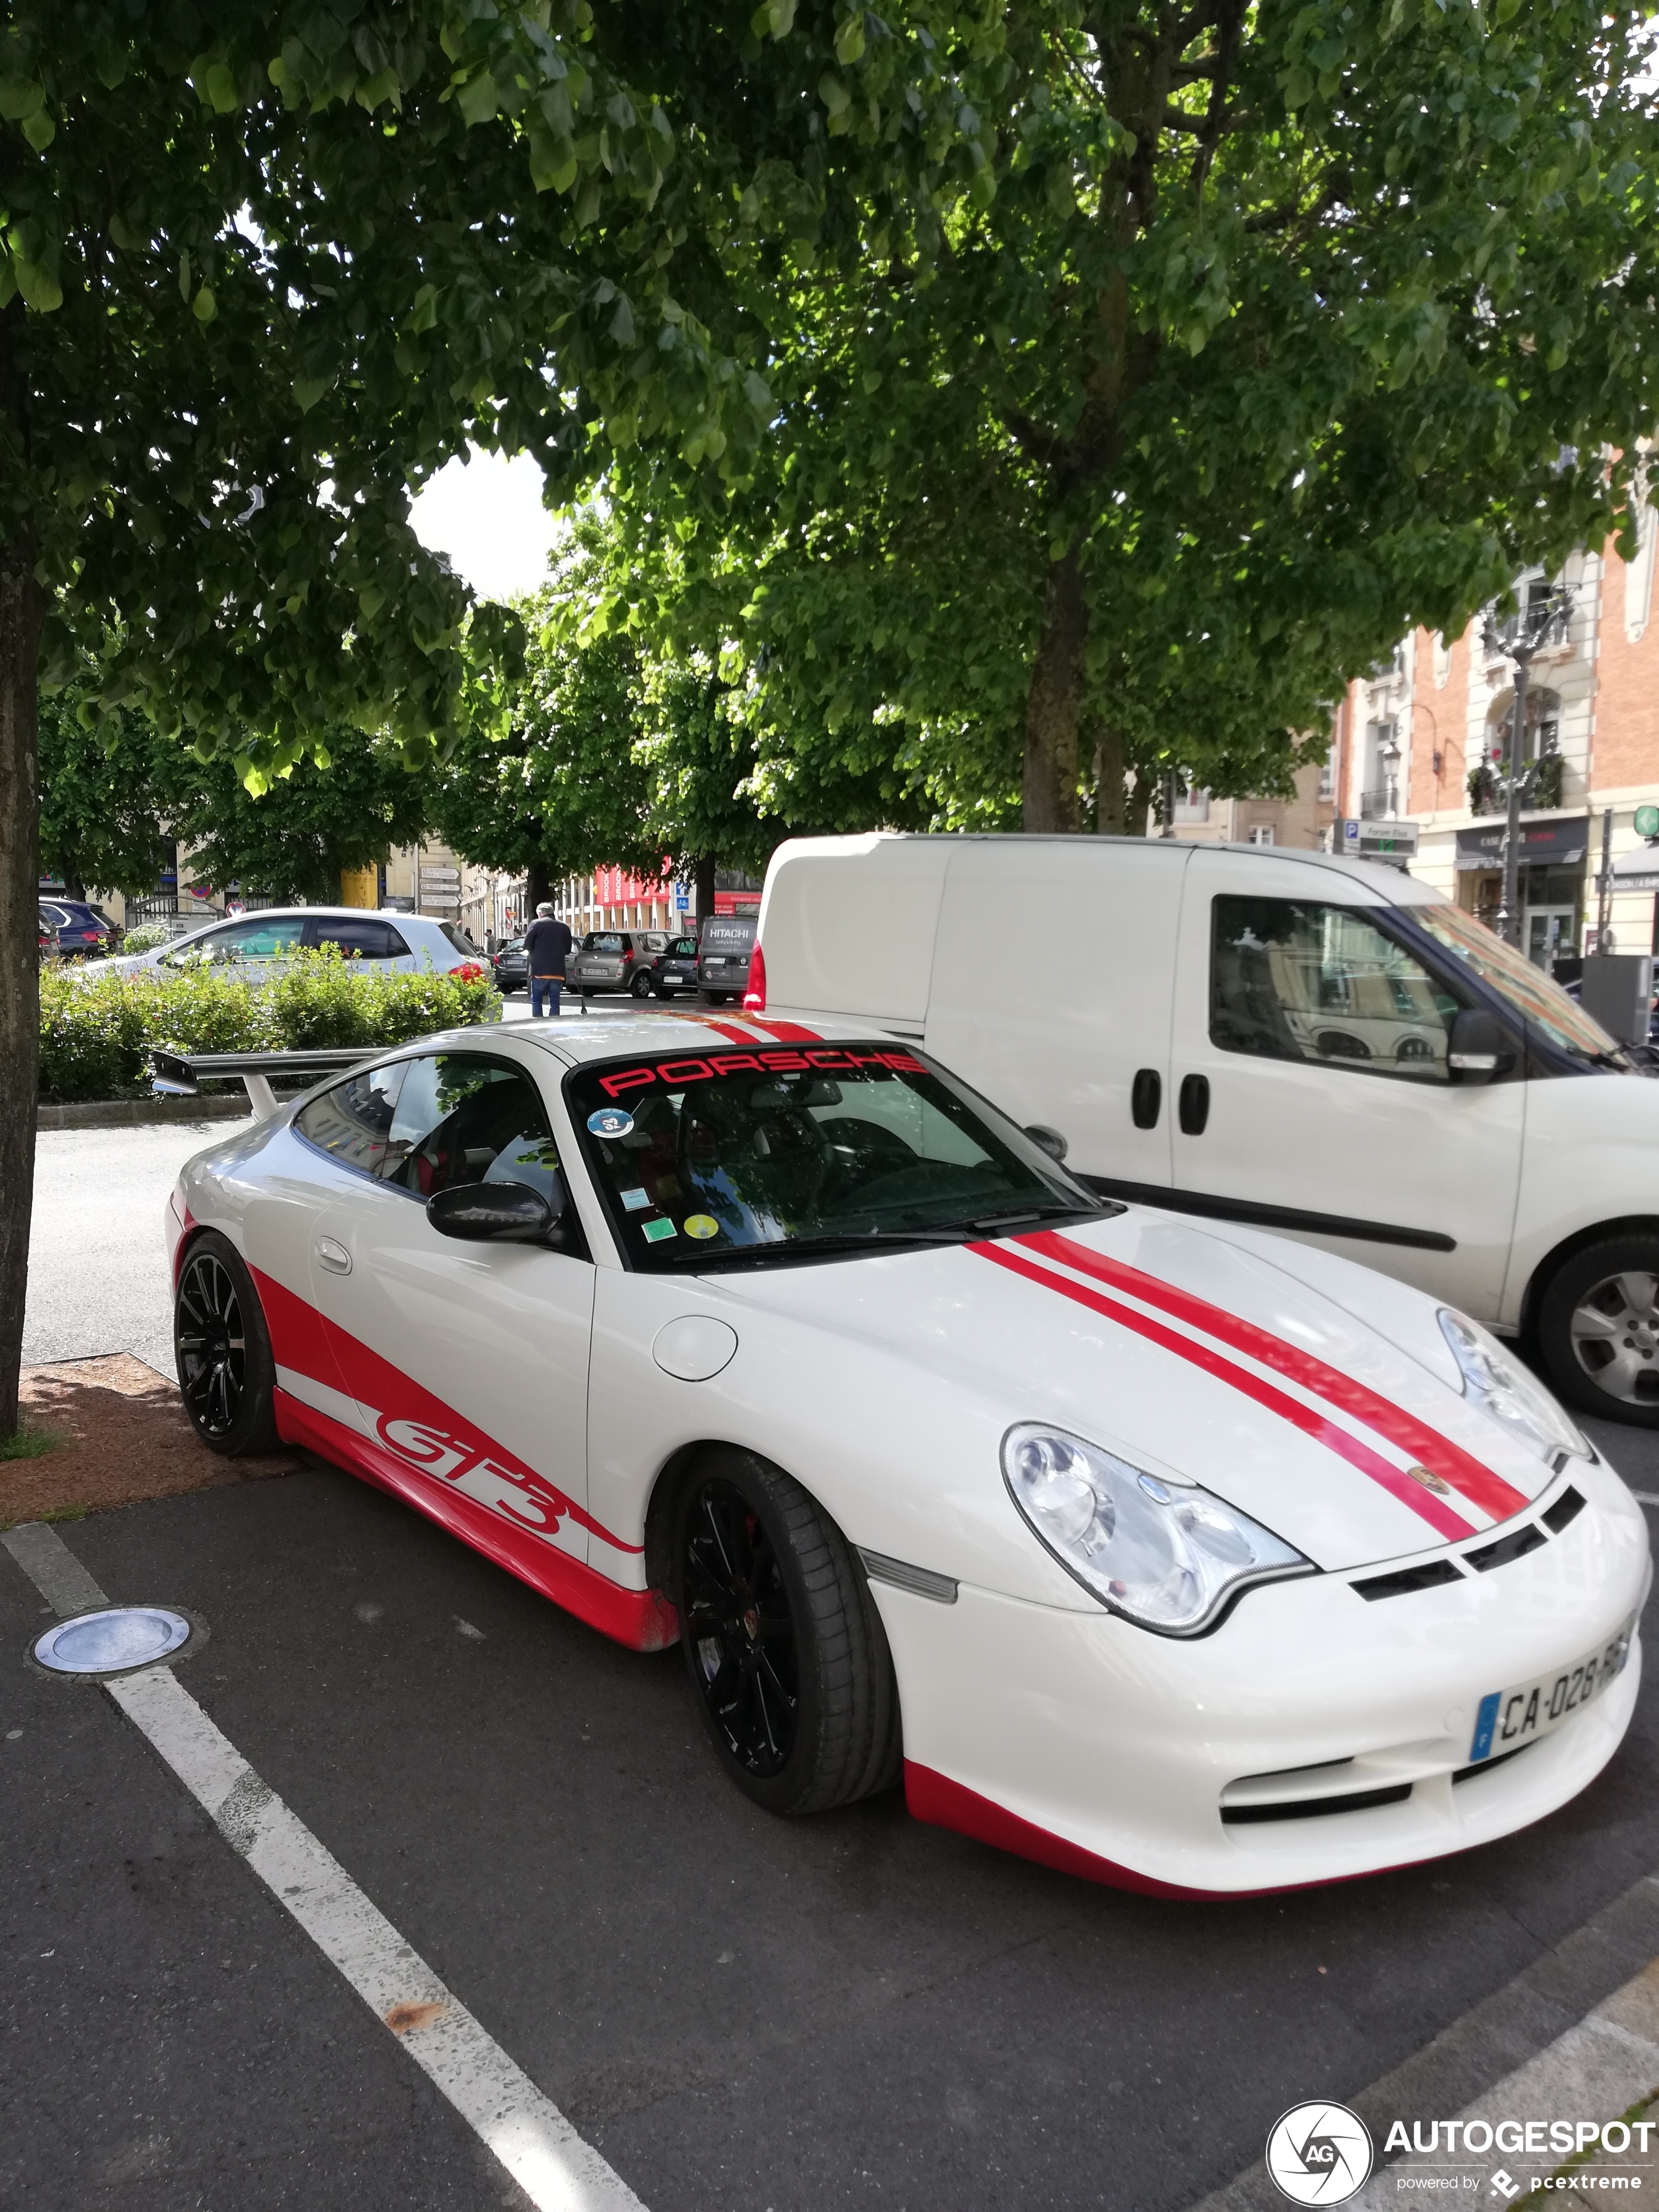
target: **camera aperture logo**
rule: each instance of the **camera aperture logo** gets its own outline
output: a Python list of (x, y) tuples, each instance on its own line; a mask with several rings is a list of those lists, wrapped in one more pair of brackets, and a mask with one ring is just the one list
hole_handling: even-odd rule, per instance
[(1283, 2195), (1298, 2206), (1334, 2206), (1346, 2203), (1358, 2193), (1371, 2173), (1375, 2155), (1372, 2140), (1364, 2122), (1349, 2108), (1326, 2100), (1297, 2104), (1281, 2116), (1269, 2133), (1265, 2157), (1268, 2173)]

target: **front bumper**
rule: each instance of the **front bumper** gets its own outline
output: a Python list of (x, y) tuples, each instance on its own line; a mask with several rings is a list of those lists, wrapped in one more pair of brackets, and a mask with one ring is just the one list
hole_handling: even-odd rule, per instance
[[(1509, 1833), (1551, 1813), (1584, 1788), (1613, 1757), (1630, 1722), (1641, 1679), (1639, 1636), (1621, 1673), (1595, 1701), (1511, 1759), (1466, 1773), (1481, 1698), (1569, 1666), (1612, 1640), (1644, 1601), (1651, 1574), (1642, 1514), (1610, 1470), (1572, 1471), (1588, 1506), (1559, 1537), (1507, 1566), (1451, 1584), (1368, 1603), (1338, 1574), (1250, 1590), (1213, 1635), (1187, 1642), (1154, 1636), (1109, 1614), (1063, 1611), (964, 1586), (951, 1607), (883, 1583), (873, 1584), (899, 1674), (909, 1802), (918, 1815), (1107, 1882), (1189, 1895), (1237, 1894), (1342, 1880), (1467, 1849)], [(1364, 1795), (1372, 1802), (1320, 1814), (1237, 1818), (1237, 1810)]]

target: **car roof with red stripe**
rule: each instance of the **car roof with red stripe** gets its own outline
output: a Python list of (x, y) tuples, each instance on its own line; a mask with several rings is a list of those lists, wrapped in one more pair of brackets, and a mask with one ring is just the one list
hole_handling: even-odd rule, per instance
[(755, 1048), (780, 1044), (858, 1040), (883, 1033), (873, 1026), (826, 1022), (811, 1025), (757, 1016), (661, 1012), (634, 1017), (595, 1016), (584, 1024), (565, 1018), (556, 1030), (530, 1024), (513, 1025), (513, 1038), (530, 1042), (573, 1066), (622, 1057), (735, 1046)]

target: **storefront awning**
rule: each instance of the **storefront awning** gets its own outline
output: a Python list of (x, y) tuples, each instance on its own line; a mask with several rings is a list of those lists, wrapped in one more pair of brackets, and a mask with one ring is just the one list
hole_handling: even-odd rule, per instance
[(1614, 891), (1642, 892), (1659, 891), (1659, 846), (1644, 846), (1616, 857), (1612, 864)]
[[(1589, 840), (1589, 817), (1520, 824), (1520, 861), (1522, 866), (1567, 866), (1582, 862)], [(1501, 817), (1456, 831), (1456, 868), (1459, 872), (1501, 868), (1505, 825)]]

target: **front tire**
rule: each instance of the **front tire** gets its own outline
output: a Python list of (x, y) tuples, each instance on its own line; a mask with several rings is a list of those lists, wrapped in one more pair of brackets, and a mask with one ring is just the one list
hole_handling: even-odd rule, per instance
[(702, 1455), (679, 1501), (675, 1526), (675, 1594), (693, 1693), (722, 1766), (748, 1796), (769, 1812), (793, 1816), (843, 1805), (891, 1786), (900, 1777), (902, 1748), (896, 1685), (884, 1632), (860, 1568), (840, 1530), (793, 1480), (754, 1454), (723, 1448)]
[(1551, 1381), (1560, 1395), (1584, 1412), (1633, 1425), (1659, 1428), (1659, 1235), (1638, 1234), (1606, 1239), (1576, 1254), (1559, 1267), (1546, 1289), (1539, 1310), (1538, 1349)]
[(274, 1404), (275, 1367), (262, 1310), (247, 1268), (230, 1242), (217, 1231), (205, 1231), (190, 1245), (179, 1273), (174, 1310), (175, 1360), (185, 1408), (199, 1438), (210, 1450), (229, 1456), (275, 1450), (278, 1444)]

